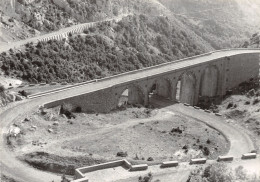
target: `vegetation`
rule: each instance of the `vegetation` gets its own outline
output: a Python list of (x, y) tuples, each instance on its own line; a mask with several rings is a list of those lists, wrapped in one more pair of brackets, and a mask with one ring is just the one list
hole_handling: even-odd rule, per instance
[(3, 93), (5, 90), (4, 86), (1, 84), (0, 85), (0, 93)]
[(253, 34), (249, 40), (244, 42), (240, 47), (245, 48), (260, 48), (260, 32), (258, 33)]
[(1, 176), (0, 181), (3, 182), (20, 182), (16, 180), (11, 177), (6, 175), (2, 173), (1, 172)]
[(48, 0), (41, 0), (33, 1), (29, 3), (25, 0), (18, 0), (18, 3), (24, 5), (19, 7), (20, 11), (16, 12), (20, 15), (22, 21), (29, 26), (38, 30), (48, 32), (60, 29), (61, 28), (69, 26), (73, 24), (89, 22), (90, 21), (96, 21), (104, 18), (108, 15), (112, 15), (106, 8), (109, 4), (109, 2), (105, 0), (102, 0), (98, 3), (92, 0), (81, 0), (77, 1), (73, 0), (58, 1)]
[(151, 182), (153, 178), (153, 176), (151, 172), (149, 173), (147, 174), (149, 175), (143, 176), (145, 177), (139, 176), (138, 181), (139, 182)]
[(79, 82), (103, 77), (120, 73), (139, 69), (178, 59), (185, 57), (197, 55), (203, 52), (184, 31), (180, 31), (164, 17), (150, 17), (143, 15), (137, 15), (125, 18), (117, 24), (103, 24), (95, 28), (90, 29), (83, 34), (75, 36), (70, 36), (68, 40), (63, 39), (62, 41), (51, 40), (47, 42), (40, 42), (36, 45), (31, 44), (27, 44), (25, 50), (21, 52), (16, 52), (12, 49), (7, 53), (2, 53), (0, 56), (1, 67), (6, 75), (13, 75), (33, 83), (42, 82), (62, 81), (73, 82)]
[(191, 173), (187, 182), (196, 182), (200, 181), (207, 182), (231, 182), (235, 181), (246, 182), (257, 182), (260, 180), (255, 176), (251, 176), (247, 174), (245, 169), (241, 166), (238, 166), (234, 171), (225, 164), (221, 163), (216, 163), (208, 166), (203, 170), (201, 167), (201, 169), (197, 169), (191, 172)]

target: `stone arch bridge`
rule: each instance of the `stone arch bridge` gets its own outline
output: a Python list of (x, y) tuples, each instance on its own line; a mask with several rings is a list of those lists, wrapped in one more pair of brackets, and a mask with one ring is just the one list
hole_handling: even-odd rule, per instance
[(69, 90), (64, 90), (64, 96), (43, 105), (46, 107), (52, 107), (60, 105), (64, 103), (69, 103), (76, 107), (81, 107), (83, 112), (108, 112), (114, 109), (118, 106), (122, 94), (127, 90), (128, 92), (128, 103), (135, 104), (149, 105), (152, 94), (175, 101), (179, 100), (181, 102), (196, 105), (200, 97), (213, 97), (225, 95), (227, 91), (237, 86), (241, 83), (253, 79), (258, 78), (259, 72), (260, 49), (232, 49), (212, 52), (197, 56), (192, 57), (147, 68), (129, 72), (101, 79), (91, 84), (84, 84)]

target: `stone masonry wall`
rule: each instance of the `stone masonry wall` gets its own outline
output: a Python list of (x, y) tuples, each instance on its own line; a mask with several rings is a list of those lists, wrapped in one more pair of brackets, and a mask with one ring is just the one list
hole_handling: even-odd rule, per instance
[(229, 58), (226, 62), (225, 60), (226, 68), (226, 81), (225, 85), (226, 90), (232, 89), (233, 88), (237, 86), (241, 83), (245, 81), (249, 81), (252, 78), (257, 78), (259, 74), (259, 54), (245, 54), (241, 55), (237, 55), (230, 57)]
[[(224, 95), (228, 89), (230, 89), (249, 79), (258, 77), (259, 73), (259, 54), (243, 54), (239, 55), (223, 58), (213, 60), (208, 63), (204, 64), (191, 65), (188, 67), (175, 70), (164, 73), (160, 73), (156, 75), (149, 76), (132, 81), (122, 83), (97, 91), (52, 102), (44, 105), (47, 107), (52, 107), (60, 105), (64, 103), (71, 103), (74, 107), (80, 106), (83, 112), (109, 112), (117, 107), (120, 97), (124, 90), (133, 88), (134, 92), (130, 94), (139, 94), (130, 96), (135, 100), (136, 103), (141, 102), (145, 105), (149, 105), (149, 93), (154, 84), (161, 85), (165, 92), (165, 93), (159, 90), (162, 94), (160, 95), (168, 95), (168, 91), (171, 100), (176, 101), (176, 89), (178, 81), (185, 75), (189, 75), (192, 79), (192, 82), (186, 82), (193, 85), (192, 91), (186, 91), (183, 97), (190, 98), (184, 101), (192, 105), (197, 105), (199, 94), (202, 87), (201, 84), (206, 69), (212, 67), (217, 70), (217, 78), (212, 78), (213, 81), (217, 82), (215, 87), (217, 90), (213, 92), (218, 96)], [(186, 88), (192, 88), (189, 84)]]

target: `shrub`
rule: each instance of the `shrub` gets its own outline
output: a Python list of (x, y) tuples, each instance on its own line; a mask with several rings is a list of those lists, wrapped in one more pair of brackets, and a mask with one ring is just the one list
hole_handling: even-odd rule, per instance
[(146, 160), (149, 161), (153, 161), (155, 160), (151, 157), (150, 157)]
[(255, 99), (254, 100), (252, 104), (254, 105), (258, 103), (259, 103), (259, 99), (257, 98)]
[(3, 85), (1, 83), (0, 85), (0, 93), (5, 91), (5, 89)]
[(116, 156), (119, 157), (127, 157), (128, 156), (127, 152), (118, 152)]
[(151, 182), (153, 178), (153, 176), (151, 172), (147, 174), (147, 176), (142, 177), (141, 175), (138, 179), (138, 182)]
[(28, 95), (28, 93), (24, 90), (20, 91), (18, 91), (19, 94), (25, 97), (29, 96)]
[(245, 105), (249, 105), (250, 103), (250, 101), (246, 101), (245, 104)]
[(60, 115), (65, 114), (68, 119), (75, 118), (77, 117), (72, 113), (73, 107), (72, 105), (68, 103), (64, 103), (64, 105), (63, 103), (60, 109), (60, 114), (62, 114)]
[(176, 133), (182, 134), (183, 131), (178, 127), (177, 128), (173, 128), (171, 131), (171, 133), (177, 132)]
[(231, 108), (232, 106), (233, 108), (233, 103), (231, 102), (227, 105), (227, 109)]
[(79, 113), (82, 112), (82, 108), (78, 106), (77, 108), (76, 106), (75, 112)]
[(204, 155), (208, 156), (210, 153), (209, 149), (206, 147), (204, 147), (203, 152)]

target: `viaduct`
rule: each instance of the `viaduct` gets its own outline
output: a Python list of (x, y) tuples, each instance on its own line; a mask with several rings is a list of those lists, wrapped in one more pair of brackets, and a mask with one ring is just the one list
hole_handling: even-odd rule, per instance
[(119, 105), (122, 94), (128, 91), (128, 103), (135, 104), (149, 105), (151, 98), (151, 92), (161, 97), (175, 101), (179, 100), (180, 102), (195, 105), (197, 104), (200, 96), (213, 97), (226, 95), (227, 91), (237, 86), (241, 83), (259, 77), (259, 71), (260, 49), (230, 49), (212, 52), (201, 55), (159, 65), (125, 73), (97, 80), (93, 83), (89, 84), (84, 84), (76, 88), (71, 89), (65, 93), (63, 97), (44, 104), (45, 108), (54, 107), (65, 103), (69, 103), (76, 107), (81, 107), (83, 112), (108, 112), (114, 109)]

